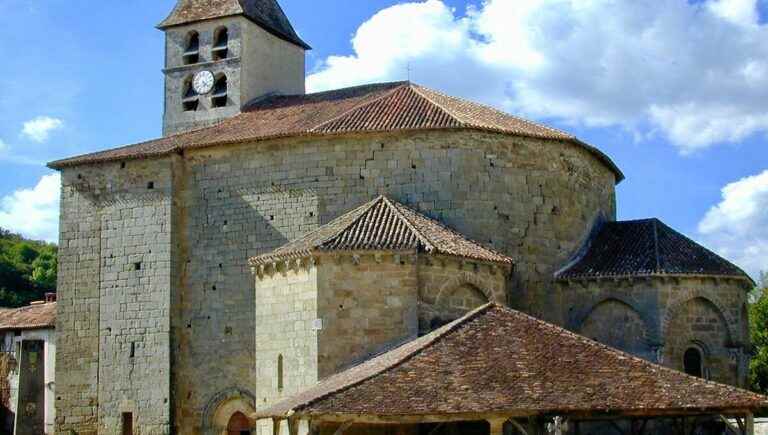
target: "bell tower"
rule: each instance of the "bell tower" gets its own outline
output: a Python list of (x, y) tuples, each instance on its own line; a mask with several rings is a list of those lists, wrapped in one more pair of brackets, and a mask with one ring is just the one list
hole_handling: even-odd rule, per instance
[(157, 27), (166, 33), (165, 60), (165, 99), (163, 132), (165, 136), (210, 126), (220, 121), (237, 115), (248, 102), (272, 94), (303, 94), (305, 90), (305, 51), (311, 49), (297, 34), (276, 0), (179, 0), (171, 14)]

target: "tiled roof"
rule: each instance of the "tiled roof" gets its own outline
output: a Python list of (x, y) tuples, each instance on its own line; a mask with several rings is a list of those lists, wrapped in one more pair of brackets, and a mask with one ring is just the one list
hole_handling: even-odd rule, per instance
[(39, 304), (22, 307), (22, 308), (0, 311), (0, 330), (31, 329), (38, 329), (51, 328), (55, 327), (56, 315), (56, 302)]
[(275, 96), (261, 100), (249, 106), (240, 114), (210, 127), (124, 147), (52, 162), (48, 166), (55, 168), (98, 162), (164, 155), (192, 148), (240, 143), (283, 137), (340, 135), (350, 133), (452, 129), (474, 129), (528, 137), (568, 141), (586, 149), (610, 168), (616, 175), (617, 183), (623, 179), (623, 174), (605, 154), (566, 133), (509, 115), (492, 108), (453, 97), (407, 82), (397, 82), (362, 86), (306, 95), (286, 96)]
[(285, 245), (270, 253), (252, 258), (249, 262), (253, 265), (264, 264), (280, 260), (304, 257), (318, 251), (391, 250), (395, 251), (416, 250), (430, 253), (451, 255), (499, 263), (512, 264), (512, 259), (468, 239), (438, 222), (384, 196), (380, 196), (372, 201), (336, 219), (301, 238)]
[(746, 273), (736, 266), (676, 231), (657, 219), (642, 220), (604, 223), (587, 244), (575, 261), (556, 274), (556, 278), (567, 279), (634, 276), (675, 275), (704, 275), (734, 277), (750, 279)]
[(274, 35), (280, 38), (306, 49), (311, 49), (296, 33), (290, 22), (276, 0), (179, 0), (172, 12), (158, 27), (162, 29), (174, 26), (211, 19), (237, 15), (243, 15)]
[(497, 305), (489, 304), (442, 328), (329, 378), (307, 390), (256, 413), (257, 418), (294, 416), (307, 417), (333, 414), (336, 418), (378, 416), (382, 417), (493, 413), (520, 416), (602, 413), (645, 415), (668, 412), (715, 413), (725, 410), (753, 410), (768, 406), (768, 397), (687, 375), (624, 353), (524, 314)]

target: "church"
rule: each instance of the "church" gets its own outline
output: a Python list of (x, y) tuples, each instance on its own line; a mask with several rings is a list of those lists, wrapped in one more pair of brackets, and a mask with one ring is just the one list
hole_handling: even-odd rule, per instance
[[(57, 434), (274, 434), (285, 424), (291, 435), (318, 430), (312, 422), (337, 423), (328, 433), (340, 435), (356, 422), (368, 425), (401, 415), (387, 399), (415, 387), (412, 397), (401, 399), (415, 409), (431, 388), (415, 388), (431, 369), (467, 371), (457, 346), (432, 362), (422, 361), (442, 344), (488, 343), (487, 352), (552, 344), (525, 363), (558, 375), (551, 391), (572, 391), (578, 386), (558, 384), (577, 368), (598, 386), (628, 384), (602, 402), (563, 393), (573, 403), (591, 403), (594, 410), (616, 409), (634, 417), (654, 401), (621, 404), (628, 392), (663, 384), (673, 392), (658, 415), (692, 409), (742, 416), (763, 400), (733, 387), (745, 387), (750, 351), (746, 294), (755, 284), (744, 271), (658, 220), (617, 221), (615, 188), (625, 177), (608, 155), (570, 134), (409, 82), (380, 83), (310, 94), (305, 93), (305, 52), (311, 48), (297, 33), (275, 0), (181, 0), (157, 27), (166, 34), (163, 138), (48, 163), (62, 176), (59, 258), (55, 407)], [(511, 418), (543, 419), (567, 410), (567, 403), (543, 403), (545, 394), (536, 394), (537, 400), (505, 414), (488, 401), (490, 433), (498, 434), (502, 424), (525, 425)], [(430, 427), (392, 429), (389, 433), (440, 433), (460, 416), (479, 416), (481, 402), (469, 398), (454, 405), (421, 413)], [(454, 391), (497, 391), (500, 383), (475, 376)], [(489, 355), (475, 365), (491, 375), (491, 363), (506, 363), (504, 373), (515, 372), (515, 354), (503, 359)], [(343, 393), (370, 384), (355, 404)], [(412, 363), (411, 377), (390, 372)], [(347, 433), (381, 433), (367, 426)], [(542, 339), (525, 341), (526, 330)], [(573, 358), (573, 365), (547, 366)]]

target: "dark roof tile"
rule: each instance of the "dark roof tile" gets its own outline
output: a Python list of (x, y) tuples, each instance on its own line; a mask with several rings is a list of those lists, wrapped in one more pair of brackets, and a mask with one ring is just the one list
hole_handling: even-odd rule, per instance
[(768, 397), (687, 375), (624, 353), (524, 314), (497, 305), (489, 304), (425, 336), (326, 379), (317, 385), (258, 412), (258, 418), (331, 414), (337, 416), (409, 416), (472, 413), (506, 413), (525, 416), (577, 413), (612, 413), (714, 412), (737, 409), (752, 410), (768, 406)]
[(588, 244), (577, 259), (556, 274), (558, 279), (570, 279), (633, 276), (675, 275), (704, 275), (749, 278), (741, 269), (666, 225), (657, 219), (605, 223), (587, 243)]
[(568, 141), (586, 149), (610, 168), (616, 175), (616, 182), (623, 180), (623, 174), (605, 154), (566, 133), (509, 115), (492, 108), (449, 96), (406, 82), (398, 82), (363, 86), (305, 95), (270, 97), (251, 104), (240, 114), (210, 127), (125, 147), (79, 156), (50, 163), (49, 167), (58, 168), (82, 164), (165, 155), (186, 149), (247, 142), (283, 137), (340, 135), (350, 133), (453, 129), (473, 129), (536, 138)]
[(242, 15), (254, 22), (269, 32), (280, 38), (306, 49), (312, 48), (302, 40), (297, 34), (276, 0), (180, 0), (169, 16), (157, 26), (162, 29), (174, 26), (223, 17), (238, 15)]
[(384, 196), (380, 196), (372, 201), (336, 219), (301, 238), (285, 245), (270, 253), (252, 258), (250, 262), (253, 266), (286, 259), (303, 257), (317, 251), (342, 251), (391, 250), (395, 251), (416, 250), (430, 253), (451, 255), (492, 262), (511, 264), (512, 259), (468, 239), (438, 222)]

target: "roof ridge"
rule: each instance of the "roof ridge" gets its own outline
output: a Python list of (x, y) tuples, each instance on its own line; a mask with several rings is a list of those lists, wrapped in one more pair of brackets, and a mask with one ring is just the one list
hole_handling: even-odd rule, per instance
[[(461, 97), (449, 95), (441, 91), (415, 84), (413, 86), (436, 94), (444, 98), (455, 100), (468, 105), (479, 107), (492, 111), (501, 116), (512, 118), (523, 123), (536, 125), (552, 132), (566, 136), (571, 139), (576, 139), (576, 136), (567, 132), (550, 126), (538, 121), (533, 121), (509, 113), (489, 105), (482, 103), (469, 100)], [(454, 118), (466, 127), (479, 127), (496, 129), (496, 127), (469, 122), (464, 121), (458, 118), (455, 113), (451, 113)], [(447, 112), (450, 111), (441, 105), (436, 103), (441, 109)], [(435, 101), (426, 97), (429, 101), (433, 102)]]
[(659, 244), (658, 229), (656, 220), (651, 220), (650, 222), (652, 225), (653, 230), (654, 250), (655, 261), (656, 273), (661, 273), (662, 269), (661, 264), (660, 249)]
[[(379, 196), (370, 201), (330, 222), (329, 224), (336, 220), (340, 220), (347, 216), (351, 215), (354, 213), (359, 213), (356, 217), (334, 232), (333, 235), (322, 239), (316, 243), (317, 247), (336, 239), (347, 230), (366, 216), (384, 197), (383, 195), (379, 195)], [(318, 230), (323, 227), (321, 226)]]
[[(436, 249), (435, 245), (429, 241), (429, 239), (419, 231), (407, 217), (399, 210), (397, 206), (392, 203), (386, 196), (382, 196), (383, 200), (388, 207), (392, 209), (395, 214), (403, 220), (405, 224), (417, 237), (425, 246), (427, 252), (431, 252)], [(397, 204), (399, 204), (407, 208), (408, 207), (398, 202)]]
[[(421, 89), (429, 89), (415, 84), (410, 84), (409, 88), (413, 91), (418, 95), (434, 106), (442, 111), (460, 125), (465, 128), (470, 126), (470, 124), (461, 119), (452, 111), (428, 96)], [(433, 91), (439, 94), (441, 92)]]
[(366, 376), (335, 389), (328, 391), (301, 404), (294, 406), (291, 411), (308, 406), (331, 395), (347, 390), (379, 375), (395, 368), (408, 361), (432, 346), (450, 333), (494, 307), (498, 306), (495, 302), (490, 302), (439, 328), (426, 335), (404, 343), (394, 349), (390, 349), (355, 366), (349, 368), (326, 379), (322, 383), (329, 382), (335, 377), (342, 374), (347, 370), (352, 370), (367, 364), (372, 364), (375, 360), (384, 356), (404, 346), (414, 343), (419, 340), (424, 340), (413, 351), (409, 352), (376, 370)]
[(322, 128), (335, 122), (345, 117), (358, 110), (369, 106), (389, 97), (399, 90), (408, 85), (408, 82), (392, 82), (392, 84), (398, 84), (383, 94), (371, 100), (364, 101), (358, 104), (338, 115), (330, 119), (324, 121), (317, 125), (306, 130), (306, 131), (311, 133), (316, 132), (320, 132)]

